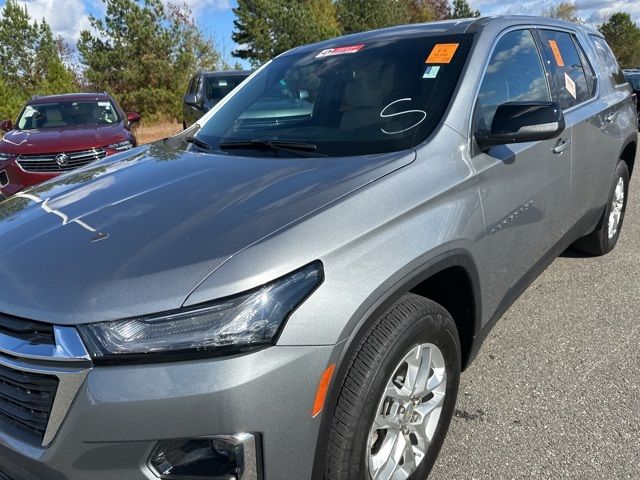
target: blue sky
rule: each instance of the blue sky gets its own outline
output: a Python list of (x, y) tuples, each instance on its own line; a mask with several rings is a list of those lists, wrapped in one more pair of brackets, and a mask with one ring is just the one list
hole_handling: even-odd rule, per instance
[[(103, 0), (20, 0), (27, 8), (33, 18), (46, 18), (54, 31), (73, 43), (81, 30), (89, 27), (89, 15), (101, 16), (105, 10)], [(231, 9), (236, 5), (236, 0), (163, 0), (177, 2), (186, 2), (192, 9), (202, 27), (213, 37), (221, 50), (229, 56), (235, 46), (231, 39), (234, 15)], [(579, 16), (592, 25), (596, 26), (616, 11), (626, 11), (632, 14), (635, 21), (640, 25), (640, 0), (575, 0)], [(555, 2), (555, 0), (520, 0), (516, 2), (501, 0), (470, 0), (470, 5), (486, 15), (507, 13), (526, 14), (538, 14)], [(6, 1), (0, 0), (0, 8)]]

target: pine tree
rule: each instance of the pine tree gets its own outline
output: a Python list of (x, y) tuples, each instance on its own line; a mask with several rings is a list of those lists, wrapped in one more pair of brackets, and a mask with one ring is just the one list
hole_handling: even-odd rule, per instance
[(474, 18), (480, 16), (480, 12), (471, 8), (467, 0), (453, 0), (453, 10), (450, 18), (456, 19), (469, 18)]
[(77, 87), (73, 74), (62, 60), (49, 26), (44, 20), (40, 23), (32, 20), (26, 9), (14, 0), (7, 0), (0, 13), (0, 65), (2, 65), (2, 73), (0, 80), (0, 118), (15, 118), (26, 100), (34, 94), (43, 94), (66, 93), (74, 91)]
[(184, 5), (166, 7), (161, 0), (145, 0), (142, 5), (135, 0), (103, 0), (107, 6), (104, 19), (90, 18), (94, 33), (84, 30), (81, 34), (78, 45), (81, 61), (85, 68), (85, 75), (92, 88), (109, 91), (116, 96), (124, 108), (139, 111), (146, 117), (155, 120), (165, 117), (180, 117), (181, 99), (190, 78), (198, 69), (214, 69), (220, 65), (220, 57), (211, 39), (207, 38), (195, 23), (191, 11)]
[(404, 24), (411, 21), (411, 14), (406, 0), (336, 0), (336, 6), (339, 20), (342, 27), (343, 33), (347, 34)]
[(331, 0), (238, 0), (238, 5), (234, 10), (236, 17), (234, 24), (233, 40), (242, 47), (232, 53), (236, 57), (250, 60), (253, 65), (259, 65), (283, 52), (302, 44), (311, 43), (339, 35), (340, 31), (335, 8)]
[(609, 45), (615, 54), (622, 68), (636, 68), (640, 67), (640, 29), (632, 20), (630, 14), (620, 12), (612, 15), (609, 20), (600, 26), (599, 29), (606, 39)]

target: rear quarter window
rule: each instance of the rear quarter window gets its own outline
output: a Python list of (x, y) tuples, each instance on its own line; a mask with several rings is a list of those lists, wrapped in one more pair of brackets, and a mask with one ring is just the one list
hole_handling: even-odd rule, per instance
[(599, 36), (590, 34), (589, 36), (594, 45), (598, 58), (598, 60), (602, 69), (613, 85), (618, 85), (626, 83), (624, 75), (612, 51), (604, 38)]

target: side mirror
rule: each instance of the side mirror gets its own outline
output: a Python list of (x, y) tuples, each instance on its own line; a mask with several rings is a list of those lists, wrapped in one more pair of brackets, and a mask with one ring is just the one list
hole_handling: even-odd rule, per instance
[(13, 125), (11, 120), (9, 119), (3, 120), (5, 121), (0, 122), (0, 131), (4, 132), (8, 132), (12, 130), (13, 129)]
[(195, 107), (200, 107), (201, 103), (196, 94), (186, 94), (183, 99), (185, 105)]
[(492, 146), (545, 140), (555, 138), (565, 130), (565, 120), (560, 106), (554, 102), (509, 102), (501, 105), (497, 108), (489, 133), (481, 133), (476, 135), (476, 140), (481, 150), (486, 150)]
[(139, 113), (130, 111), (126, 113), (128, 123), (130, 124), (138, 123), (141, 119), (141, 115)]

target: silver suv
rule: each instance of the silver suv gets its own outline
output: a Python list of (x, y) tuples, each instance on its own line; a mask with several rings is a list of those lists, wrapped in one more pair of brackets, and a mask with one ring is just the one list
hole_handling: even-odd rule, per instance
[(637, 144), (635, 107), (631, 91), (601, 35), (583, 26), (530, 17), (501, 17), (405, 26), (345, 37), (295, 49), (267, 63), (191, 128), (176, 137), (102, 160), (0, 202), (0, 473), (14, 480), (268, 479), (425, 479), (433, 466), (454, 410), (460, 374), (471, 362), (494, 323), (554, 257), (571, 245), (596, 256), (609, 252), (619, 239)]

